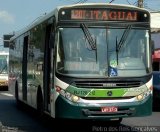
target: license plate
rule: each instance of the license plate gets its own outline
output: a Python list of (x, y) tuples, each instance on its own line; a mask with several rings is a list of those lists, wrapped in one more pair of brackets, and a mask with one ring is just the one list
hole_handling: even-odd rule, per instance
[(117, 112), (118, 110), (118, 108), (114, 106), (110, 106), (106, 107), (102, 107), (101, 109), (101, 112)]

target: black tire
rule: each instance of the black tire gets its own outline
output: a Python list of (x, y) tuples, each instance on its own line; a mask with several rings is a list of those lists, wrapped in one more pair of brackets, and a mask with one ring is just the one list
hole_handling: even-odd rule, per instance
[(37, 93), (37, 110), (38, 114), (40, 117), (44, 115), (43, 114), (44, 110), (43, 112), (44, 109), (43, 106), (44, 108), (43, 103), (43, 98), (41, 88), (39, 86)]
[(18, 83), (16, 81), (15, 88), (15, 96), (17, 107), (20, 107), (20, 102), (18, 92)]

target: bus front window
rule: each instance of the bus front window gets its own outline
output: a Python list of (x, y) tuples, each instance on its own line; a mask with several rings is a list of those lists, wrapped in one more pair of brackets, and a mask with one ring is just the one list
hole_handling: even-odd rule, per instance
[[(127, 27), (122, 29), (118, 28), (88, 28), (90, 36), (93, 41), (96, 48), (93, 49), (92, 46), (93, 46), (86, 37), (86, 35), (82, 29), (83, 28), (59, 28), (58, 36), (57, 57), (57, 63), (56, 67), (58, 73), (76, 77), (122, 77), (139, 76), (146, 75), (150, 70), (149, 44), (148, 30), (143, 30), (130, 28), (128, 34), (124, 33)], [(120, 43), (120, 41), (124, 41), (119, 49), (117, 48)], [(126, 37), (122, 36), (126, 35)]]
[[(123, 37), (124, 32), (125, 29), (121, 31), (118, 29), (113, 29), (109, 31), (108, 44), (109, 50), (108, 48), (109, 58), (109, 76), (125, 76), (123, 77), (132, 76), (143, 76), (150, 72), (151, 72), (150, 62), (149, 43), (149, 31), (147, 30), (134, 29), (130, 29), (126, 37)], [(121, 47), (118, 46), (121, 44)]]
[(0, 58), (0, 74), (7, 74), (8, 73), (8, 69), (7, 62), (6, 58)]

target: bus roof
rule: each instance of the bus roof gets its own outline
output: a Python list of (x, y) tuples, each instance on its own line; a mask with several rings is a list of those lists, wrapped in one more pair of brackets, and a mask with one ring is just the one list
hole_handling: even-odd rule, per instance
[(11, 41), (18, 37), (19, 36), (23, 34), (29, 30), (30, 30), (44, 21), (52, 17), (54, 14), (57, 15), (56, 12), (57, 14), (59, 10), (63, 8), (69, 8), (76, 7), (80, 7), (80, 6), (88, 8), (86, 7), (91, 6), (107, 6), (112, 8), (113, 7), (117, 7), (121, 9), (127, 8), (138, 9), (136, 10), (147, 11), (149, 14), (149, 11), (143, 8), (139, 8), (135, 6), (132, 5), (118, 4), (102, 3), (82, 3), (78, 4), (73, 4), (69, 5), (59, 6), (49, 13), (45, 14), (44, 15), (39, 17), (33, 22), (23, 29), (14, 33), (16, 34), (9, 40)]
[(98, 6), (96, 5), (100, 6), (104, 6), (102, 5), (106, 6), (110, 7), (108, 6), (112, 7), (127, 8), (131, 8), (135, 9), (149, 11), (147, 9), (136, 7), (138, 6), (123, 4), (117, 4), (103, 3), (80, 3), (78, 4), (74, 4), (62, 6), (58, 6), (57, 8), (58, 10), (65, 7), (65, 8), (69, 8), (79, 6), (87, 6), (85, 7), (90, 6)]

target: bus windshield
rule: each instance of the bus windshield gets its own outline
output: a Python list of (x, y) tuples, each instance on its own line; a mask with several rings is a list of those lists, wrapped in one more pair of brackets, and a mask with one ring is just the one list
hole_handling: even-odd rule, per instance
[(0, 56), (0, 74), (7, 74), (8, 72), (7, 60), (7, 56)]
[[(143, 76), (151, 72), (150, 64), (149, 49), (149, 30), (144, 29), (136, 28), (125, 26), (127, 27), (113, 27), (115, 28), (109, 27), (100, 27), (96, 28), (90, 27), (86, 27), (90, 35), (88, 36), (95, 42), (91, 45), (89, 42), (84, 31), (81, 27), (77, 28), (59, 28), (58, 33), (57, 59), (56, 67), (58, 73), (76, 77), (132, 77)], [(94, 44), (95, 48), (93, 50), (92, 45)]]

